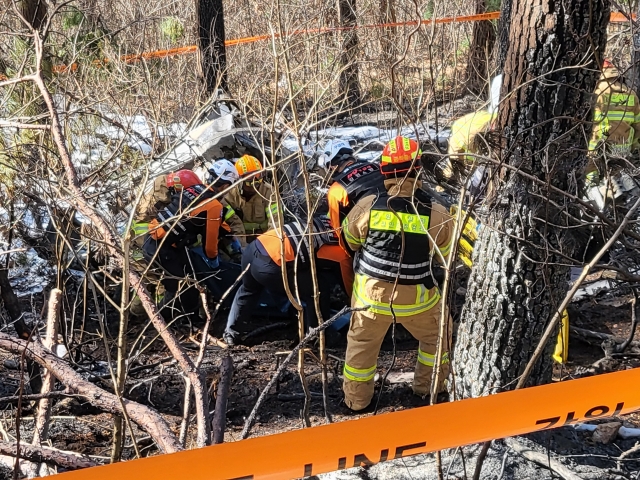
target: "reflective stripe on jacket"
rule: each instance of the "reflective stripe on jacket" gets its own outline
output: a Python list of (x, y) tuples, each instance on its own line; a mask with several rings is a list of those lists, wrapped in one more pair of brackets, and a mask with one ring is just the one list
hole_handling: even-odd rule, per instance
[(417, 190), (415, 198), (399, 197), (391, 197), (385, 192), (376, 199), (369, 214), (369, 226), (366, 238), (356, 257), (355, 264), (356, 273), (364, 274), (377, 279), (408, 285), (424, 285), (428, 289), (433, 288), (435, 284), (431, 275), (432, 268), (429, 247), (428, 230), (431, 212), (431, 198)]
[(609, 73), (605, 68), (605, 74), (601, 77), (595, 92), (597, 98), (594, 113), (594, 123), (592, 136), (589, 143), (589, 149), (594, 150), (603, 142), (612, 145), (617, 145), (629, 148), (638, 148), (640, 137), (640, 102), (636, 94), (620, 81), (617, 75), (617, 71)]

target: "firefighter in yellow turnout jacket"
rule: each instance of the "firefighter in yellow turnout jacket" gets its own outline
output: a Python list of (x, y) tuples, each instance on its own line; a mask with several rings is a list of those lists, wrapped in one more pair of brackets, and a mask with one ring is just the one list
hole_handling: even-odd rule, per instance
[[(374, 379), (380, 347), (394, 316), (419, 342), (413, 389), (417, 395), (429, 394), (436, 350), (440, 312), (440, 293), (432, 275), (432, 261), (448, 256), (452, 243), (453, 223), (446, 209), (440, 205), (431, 202), (431, 198), (420, 190), (421, 182), (417, 179), (419, 148), (416, 142), (404, 137), (397, 137), (384, 148), (380, 168), (385, 177), (385, 194), (366, 196), (359, 201), (343, 221), (343, 234), (348, 246), (356, 252), (355, 265), (355, 279), (352, 301), (352, 307), (368, 306), (368, 310), (353, 312), (348, 337), (343, 386), (346, 406), (355, 411), (364, 409), (369, 405), (374, 393)], [(448, 340), (445, 344), (438, 392), (444, 390), (444, 380), (448, 375)]]
[(237, 187), (228, 192), (225, 198), (241, 218), (247, 235), (257, 235), (277, 227), (278, 207), (272, 186), (264, 181), (262, 173), (263, 169), (262, 165), (258, 159), (249, 155), (245, 155), (236, 160), (235, 167), (240, 177), (245, 180)]
[[(614, 145), (634, 150), (640, 146), (640, 101), (637, 95), (622, 82), (620, 73), (611, 62), (605, 59), (601, 77), (595, 91), (597, 98), (594, 113), (594, 123), (592, 136), (589, 145), (589, 150), (597, 152), (598, 148), (605, 144), (610, 147)], [(592, 156), (586, 168), (587, 181), (592, 184), (597, 184), (599, 177), (599, 172)]]

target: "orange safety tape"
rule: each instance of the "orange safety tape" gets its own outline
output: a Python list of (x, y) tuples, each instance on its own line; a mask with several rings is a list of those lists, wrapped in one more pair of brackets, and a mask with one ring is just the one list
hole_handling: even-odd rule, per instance
[[(418, 26), (418, 21), (370, 24), (345, 27), (325, 27), (313, 29), (305, 29), (290, 31), (283, 34), (285, 36), (290, 36), (303, 34), (326, 33), (365, 29), (384, 28), (394, 28), (404, 26)], [(197, 46), (192, 45), (177, 48), (119, 56), (120, 61), (127, 63), (135, 62), (143, 59), (164, 58), (178, 55), (191, 54), (197, 51)], [(419, 22), (421, 25), (455, 23), (494, 20), (500, 18), (500, 11), (488, 13), (464, 16), (440, 18), (433, 20), (423, 20)], [(274, 37), (279, 38), (280, 34), (263, 35), (233, 39), (225, 41), (225, 46), (234, 46), (267, 40)], [(69, 66), (65, 65), (54, 66), (52, 70), (56, 73), (75, 72), (79, 66), (76, 62)], [(622, 12), (611, 12), (610, 22), (624, 22), (629, 20)], [(97, 67), (109, 63), (109, 59), (95, 60), (91, 63)], [(635, 14), (631, 17), (635, 20)]]
[(579, 422), (630, 413), (640, 408), (640, 367), (630, 370), (524, 389), (472, 399), (407, 410), (229, 443), (167, 455), (163, 455), (61, 474), (59, 480), (158, 480), (247, 480), (264, 479), (275, 480), (296, 478), (393, 459), (573, 424)]

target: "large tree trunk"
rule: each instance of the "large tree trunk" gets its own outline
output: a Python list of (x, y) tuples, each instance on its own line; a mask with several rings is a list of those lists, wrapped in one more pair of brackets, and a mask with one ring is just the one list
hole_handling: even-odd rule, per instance
[[(568, 268), (565, 256), (575, 252), (580, 242), (571, 233), (575, 230), (558, 227), (568, 220), (553, 203), (565, 210), (573, 209), (572, 201), (548, 187), (552, 186), (575, 195), (577, 191), (576, 178), (580, 178), (585, 161), (586, 141), (589, 137), (592, 97), (606, 40), (606, 27), (609, 16), (609, 0), (514, 0), (509, 45), (505, 67), (497, 129), (501, 136), (497, 159), (507, 165), (498, 172), (496, 195), (487, 202), (488, 216), (474, 255), (474, 267), (470, 277), (455, 349), (456, 393), (464, 398), (484, 395), (511, 388), (522, 373), (544, 330), (568, 290)], [(549, 350), (535, 367), (528, 384), (540, 384), (550, 381), (552, 371), (551, 354)]]
[(358, 35), (354, 28), (357, 22), (356, 11), (356, 0), (338, 0), (339, 19), (340, 27), (347, 29), (342, 32), (342, 41), (340, 59), (342, 71), (341, 69), (339, 84), (340, 94), (345, 101), (347, 107), (352, 108), (360, 104), (361, 96), (358, 75), (358, 66), (357, 62), (358, 50)]
[[(478, 94), (488, 91), (490, 74), (489, 67), (492, 54), (496, 39), (496, 31), (493, 23), (489, 21), (476, 21), (473, 25), (472, 39), (470, 45), (468, 61), (465, 75), (467, 88), (471, 93)], [(476, 14), (488, 12), (486, 0), (476, 0)]]
[(227, 89), (227, 68), (226, 59), (224, 18), (222, 0), (196, 0), (196, 16), (198, 24), (197, 32), (200, 72), (200, 76), (208, 94), (212, 94), (218, 88)]

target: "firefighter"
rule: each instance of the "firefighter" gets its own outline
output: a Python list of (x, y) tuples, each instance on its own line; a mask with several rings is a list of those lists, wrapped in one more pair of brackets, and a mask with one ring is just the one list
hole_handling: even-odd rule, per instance
[(214, 191), (202, 184), (198, 184), (180, 190), (172, 195), (171, 202), (157, 213), (156, 218), (149, 223), (149, 231), (143, 246), (144, 257), (149, 263), (156, 262), (169, 274), (161, 279), (166, 292), (164, 300), (165, 305), (178, 297), (184, 312), (197, 318), (199, 295), (195, 288), (188, 288), (180, 293), (180, 284), (186, 277), (195, 276), (197, 280), (202, 281), (216, 297), (220, 298), (228, 285), (232, 285), (240, 270), (219, 260), (218, 253), (218, 242), (221, 237), (230, 236), (230, 230), (223, 220), (224, 206), (215, 197)]
[[(384, 179), (377, 164), (366, 161), (357, 160), (353, 155), (354, 151), (346, 140), (328, 140), (324, 147), (324, 153), (318, 158), (318, 165), (331, 173), (331, 185), (327, 193), (328, 214), (331, 227), (337, 231), (341, 230), (342, 221), (358, 201), (366, 195), (372, 193), (380, 193), (384, 191)], [(353, 279), (353, 266), (341, 263), (342, 275), (348, 296), (352, 293)], [(339, 242), (347, 254), (351, 253), (344, 241), (342, 235), (338, 235)]]
[[(206, 182), (224, 207), (223, 218), (228, 226), (233, 237), (237, 241), (232, 244), (225, 245), (224, 251), (235, 262), (240, 263), (241, 259), (241, 249), (246, 247), (246, 232), (242, 220), (239, 216), (234, 207), (228, 202), (227, 197), (233, 190), (240, 179), (235, 167), (229, 160), (224, 159), (220, 159), (207, 166), (208, 174)], [(231, 237), (227, 237), (223, 240), (224, 244)]]
[(605, 147), (609, 149), (614, 146), (627, 153), (640, 147), (640, 101), (637, 95), (622, 82), (622, 78), (616, 67), (609, 61), (605, 59), (601, 76), (595, 91), (597, 97), (594, 114), (594, 125), (591, 139), (589, 143), (590, 159), (585, 170), (588, 187), (598, 185), (600, 174), (597, 165)]
[[(343, 221), (343, 234), (349, 247), (355, 252), (355, 280), (351, 303), (353, 307), (370, 307), (366, 310), (353, 311), (348, 334), (343, 386), (346, 406), (353, 411), (363, 410), (370, 404), (374, 391), (374, 379), (379, 350), (386, 333), (395, 316), (419, 342), (413, 389), (417, 395), (429, 394), (435, 357), (441, 306), (439, 290), (431, 272), (435, 262), (443, 262), (451, 250), (453, 223), (446, 209), (433, 201), (420, 187), (418, 160), (421, 152), (416, 141), (400, 136), (388, 143), (382, 153), (380, 169), (385, 178), (385, 192), (379, 195), (369, 195), (359, 201)], [(445, 339), (445, 346), (441, 362), (441, 374), (437, 390), (442, 392), (449, 370), (448, 359), (449, 339)]]
[[(243, 251), (242, 266), (243, 271), (250, 263), (250, 267), (243, 277), (242, 284), (237, 292), (229, 314), (223, 338), (228, 345), (237, 344), (239, 334), (234, 328), (237, 322), (248, 320), (254, 311), (262, 293), (266, 290), (274, 294), (286, 295), (282, 272), (282, 242), (284, 242), (284, 259), (290, 291), (294, 294), (299, 293), (299, 300), (305, 304), (305, 316), (307, 325), (316, 325), (317, 316), (313, 299), (314, 291), (309, 254), (309, 235), (305, 231), (307, 226), (296, 222), (284, 224), (284, 229), (271, 230), (259, 236)], [(333, 275), (329, 272), (336, 262), (351, 264), (351, 259), (339, 244), (337, 232), (332, 229), (326, 214), (313, 217), (313, 245), (317, 269), (317, 281), (320, 294), (320, 305), (323, 318), (328, 320), (330, 313), (329, 297), (332, 287)]]
[(448, 180), (453, 179), (456, 170), (466, 176), (471, 174), (469, 188), (474, 191), (480, 187), (486, 170), (484, 166), (475, 167), (476, 159), (475, 155), (482, 154), (486, 149), (484, 136), (491, 130), (493, 121), (496, 117), (496, 111), (478, 110), (459, 118), (452, 124), (448, 150), (449, 157), (442, 171), (444, 177)]
[[(164, 295), (162, 286), (159, 281), (148, 267), (142, 252), (144, 241), (149, 228), (149, 224), (156, 216), (158, 211), (168, 206), (171, 202), (171, 196), (185, 188), (192, 187), (201, 183), (199, 177), (191, 170), (184, 169), (164, 175), (160, 175), (154, 179), (152, 188), (142, 196), (137, 209), (134, 222), (132, 224), (133, 241), (132, 250), (132, 265), (139, 273), (144, 273), (147, 280), (152, 280), (156, 283), (155, 292), (156, 302), (160, 302)], [(144, 315), (145, 311), (138, 296), (134, 296), (131, 303), (130, 310), (133, 315)]]
[(319, 158), (318, 165), (332, 171), (331, 178), (332, 183), (327, 194), (330, 221), (333, 228), (337, 230), (341, 228), (342, 221), (357, 202), (367, 194), (384, 191), (384, 178), (380, 172), (379, 165), (366, 161), (359, 161), (353, 155), (353, 150), (345, 140), (331, 140), (324, 146), (325, 154)]
[(238, 187), (231, 190), (224, 197), (241, 218), (247, 235), (257, 235), (277, 226), (278, 208), (272, 186), (264, 180), (263, 167), (260, 161), (256, 158), (247, 154), (239, 158), (235, 164), (236, 171), (243, 181)]

